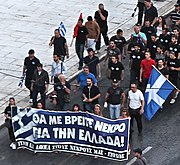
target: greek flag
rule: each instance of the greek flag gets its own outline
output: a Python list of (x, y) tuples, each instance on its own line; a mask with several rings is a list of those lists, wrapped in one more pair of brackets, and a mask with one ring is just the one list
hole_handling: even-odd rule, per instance
[(59, 25), (58, 29), (59, 29), (61, 36), (65, 37), (66, 33), (66, 29), (65, 26), (63, 22), (62, 21)]
[(153, 117), (158, 110), (163, 104), (169, 95), (173, 90), (175, 88), (173, 84), (168, 80), (153, 66), (153, 68), (147, 85), (145, 93), (145, 105), (144, 109), (145, 109), (144, 113), (145, 117), (149, 120)]

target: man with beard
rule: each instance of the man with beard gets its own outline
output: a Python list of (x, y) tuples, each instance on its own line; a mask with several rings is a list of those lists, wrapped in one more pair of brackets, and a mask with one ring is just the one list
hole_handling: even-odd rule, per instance
[(97, 86), (93, 85), (93, 82), (91, 78), (89, 77), (85, 80), (87, 81), (87, 85), (83, 88), (83, 98), (84, 110), (92, 113), (94, 109), (95, 105), (99, 103), (98, 100), (101, 95), (99, 90)]

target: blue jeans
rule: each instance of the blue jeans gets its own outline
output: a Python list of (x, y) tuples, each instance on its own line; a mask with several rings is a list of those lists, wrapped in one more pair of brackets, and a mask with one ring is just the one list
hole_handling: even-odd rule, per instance
[(113, 119), (118, 119), (120, 116), (120, 112), (121, 104), (115, 105), (109, 104), (110, 118)]
[(76, 42), (75, 47), (77, 56), (78, 54), (79, 62), (79, 67), (82, 67), (83, 65), (83, 61), (84, 57), (83, 56), (85, 44), (77, 44)]

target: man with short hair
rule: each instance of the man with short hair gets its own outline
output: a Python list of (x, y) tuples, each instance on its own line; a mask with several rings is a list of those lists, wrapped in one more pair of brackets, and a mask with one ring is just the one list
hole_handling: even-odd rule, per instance
[(93, 113), (95, 105), (99, 103), (98, 100), (101, 95), (99, 90), (97, 86), (95, 86), (91, 78), (89, 77), (87, 77), (86, 81), (87, 85), (83, 88), (83, 98), (84, 110), (89, 112), (92, 113)]
[(59, 80), (58, 81), (58, 76), (61, 74), (65, 75), (67, 71), (66, 66), (64, 62), (60, 60), (60, 56), (58, 55), (53, 55), (53, 60), (54, 60), (52, 64), (51, 75), (51, 81), (52, 83), (54, 79), (54, 83), (58, 82)]
[(76, 53), (79, 59), (79, 65), (78, 70), (81, 70), (83, 66), (84, 52), (84, 47), (87, 47), (88, 32), (87, 28), (83, 25), (83, 19), (79, 19), (78, 22), (78, 31), (75, 44)]
[(126, 40), (123, 36), (123, 32), (120, 28), (119, 30), (118, 28), (117, 33), (116, 35), (111, 37), (110, 41), (114, 41), (116, 45), (117, 49), (118, 47), (119, 49), (122, 57), (124, 51), (124, 57), (126, 57), (127, 51), (127, 49), (126, 44), (127, 44)]
[(138, 136), (141, 136), (142, 134), (142, 115), (144, 112), (144, 97), (142, 92), (138, 89), (137, 88), (137, 84), (133, 83), (132, 82), (130, 87), (131, 89), (128, 93), (128, 103), (129, 111), (131, 119), (131, 131), (133, 127), (133, 121), (134, 117), (137, 123), (138, 131)]
[(125, 99), (125, 94), (121, 88), (120, 89), (118, 80), (114, 79), (113, 81), (112, 79), (112, 86), (108, 88), (107, 93), (106, 91), (105, 101), (109, 104), (110, 118), (114, 120), (114, 119), (118, 119), (120, 116), (120, 109), (124, 107)]
[(85, 57), (84, 60), (85, 65), (89, 67), (89, 69), (90, 73), (94, 74), (94, 76), (99, 78), (100, 80), (101, 76), (101, 71), (99, 59), (97, 56), (95, 56), (94, 50), (92, 48), (88, 48), (87, 50), (88, 54), (89, 55)]
[(99, 38), (96, 44), (96, 49), (97, 51), (100, 50), (101, 44), (101, 34), (102, 34), (106, 47), (109, 43), (109, 39), (107, 35), (108, 29), (107, 21), (108, 13), (109, 12), (104, 9), (104, 6), (101, 2), (98, 6), (99, 8), (99, 10), (95, 12), (94, 20), (95, 18), (95, 20), (98, 24), (100, 28), (100, 33)]
[(62, 62), (63, 61), (64, 63), (65, 55), (68, 59), (69, 57), (69, 53), (68, 46), (66, 40), (63, 36), (61, 36), (59, 29), (55, 29), (54, 31), (54, 35), (51, 39), (49, 45), (50, 46), (54, 45), (54, 48), (53, 55), (59, 55)]
[(38, 93), (40, 93), (43, 106), (43, 109), (45, 109), (45, 106), (46, 94), (48, 91), (49, 81), (49, 77), (48, 72), (43, 69), (43, 66), (40, 62), (37, 66), (37, 68), (34, 72), (32, 79), (31, 88), (32, 93), (33, 91), (33, 107), (37, 108), (37, 99)]
[(150, 52), (146, 52), (145, 55), (145, 59), (142, 60), (140, 66), (140, 82), (142, 82), (142, 90), (144, 93), (146, 88), (151, 72), (153, 67), (152, 65), (156, 66), (156, 64), (154, 60), (150, 58), (152, 57), (151, 56)]
[(131, 34), (131, 39), (132, 41), (134, 37), (138, 37), (140, 41), (143, 45), (146, 45), (147, 43), (147, 38), (145, 34), (146, 33), (140, 32), (140, 26), (134, 26), (134, 32), (135, 33)]
[(111, 61), (112, 56), (114, 56), (114, 55), (118, 57), (118, 61), (121, 61), (121, 55), (120, 51), (116, 46), (115, 41), (110, 41), (109, 43), (109, 47), (107, 49), (107, 53), (104, 60), (105, 63), (108, 59), (108, 65)]
[(88, 41), (87, 48), (92, 48), (95, 52), (96, 48), (95, 47), (96, 43), (98, 40), (100, 33), (100, 28), (97, 22), (95, 20), (94, 22), (91, 16), (88, 16), (87, 20), (89, 21), (85, 23), (85, 27), (87, 28), (88, 32), (88, 36), (87, 43)]
[(115, 55), (113, 55), (111, 59), (111, 61), (108, 65), (108, 78), (110, 78), (112, 80), (116, 79), (117, 81), (124, 80), (124, 67), (122, 63), (118, 61), (118, 57)]
[(89, 68), (90, 67), (87, 66), (83, 67), (83, 72), (80, 73), (77, 78), (77, 83), (78, 85), (76, 86), (80, 86), (81, 91), (87, 84), (87, 81), (86, 80), (88, 77), (92, 79), (93, 84), (97, 85), (95, 84), (97, 84), (97, 80), (93, 74), (91, 72), (90, 74)]
[(156, 7), (154, 7), (151, 1), (152, 0), (145, 0), (145, 11), (144, 20), (145, 20), (149, 19), (151, 26), (154, 26), (158, 19), (158, 12)]
[[(167, 66), (169, 70), (169, 79), (173, 85), (177, 87), (178, 83), (178, 73), (180, 70), (180, 59), (177, 58), (174, 52), (170, 52), (169, 55), (170, 58), (168, 59)], [(172, 98), (170, 102), (170, 104), (174, 104), (176, 100), (178, 94), (177, 89), (174, 89)]]
[(28, 53), (29, 55), (29, 56), (25, 58), (24, 63), (23, 71), (22, 75), (23, 77), (26, 73), (25, 79), (25, 83), (26, 89), (27, 87), (30, 91), (30, 98), (29, 103), (32, 103), (32, 95), (31, 86), (31, 82), (34, 72), (37, 68), (37, 66), (40, 62), (38, 58), (35, 57), (35, 51), (32, 49), (30, 49)]
[(170, 13), (169, 26), (173, 29), (178, 21), (180, 20), (180, 3), (177, 3), (173, 6), (175, 6), (175, 9)]
[(137, 159), (136, 160), (132, 165), (147, 165), (147, 161), (145, 157), (142, 157), (142, 150), (139, 148), (133, 150), (134, 154)]

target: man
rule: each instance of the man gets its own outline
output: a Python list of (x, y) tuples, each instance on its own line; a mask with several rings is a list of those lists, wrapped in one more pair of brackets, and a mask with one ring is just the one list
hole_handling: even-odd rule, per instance
[(116, 79), (118, 81), (122, 80), (123, 82), (124, 78), (124, 67), (122, 63), (118, 61), (118, 57), (115, 55), (113, 55), (111, 59), (112, 60), (108, 65), (108, 78), (110, 78), (112, 80)]
[(110, 41), (109, 43), (109, 47), (107, 49), (107, 53), (104, 60), (104, 64), (108, 59), (108, 65), (111, 61), (112, 56), (116, 55), (118, 57), (118, 61), (122, 62), (121, 61), (121, 55), (120, 51), (116, 46), (115, 41)]
[(151, 0), (145, 0), (145, 13), (144, 20), (147, 20), (147, 18), (150, 22), (151, 26), (154, 26), (158, 19), (158, 15), (157, 8), (153, 6), (153, 3), (152, 5)]
[(157, 68), (161, 73), (163, 75), (168, 79), (169, 79), (169, 72), (168, 68), (164, 66), (164, 62), (161, 58), (161, 60), (158, 60), (158, 64)]
[(87, 79), (88, 77), (92, 79), (93, 84), (97, 84), (97, 80), (93, 74), (91, 72), (90, 74), (89, 68), (90, 67), (87, 66), (83, 67), (83, 72), (80, 73), (77, 78), (77, 83), (78, 85), (76, 86), (80, 86), (81, 91), (87, 84)]
[(138, 45), (134, 45), (134, 49), (130, 55), (130, 83), (135, 82), (139, 83), (137, 82), (139, 82), (140, 74), (140, 66), (141, 62), (144, 58), (144, 54), (140, 49), (139, 45), (137, 44)]
[(131, 130), (132, 132), (133, 125), (133, 121), (134, 117), (137, 123), (138, 131), (138, 136), (141, 136), (142, 134), (142, 115), (144, 112), (144, 97), (142, 92), (138, 89), (137, 88), (137, 84), (133, 83), (131, 83), (131, 89), (128, 93), (128, 103), (129, 111), (131, 119)]
[(131, 34), (131, 40), (133, 40), (133, 37), (138, 37), (140, 42), (144, 45), (148, 44), (147, 43), (147, 38), (145, 34), (146, 33), (140, 32), (140, 26), (134, 26), (134, 32), (135, 33)]
[(83, 88), (83, 94), (82, 94), (83, 96), (84, 110), (89, 112), (92, 113), (93, 113), (95, 105), (99, 103), (98, 100), (101, 95), (99, 90), (97, 86), (93, 85), (93, 82), (91, 78), (89, 77), (85, 80), (87, 81), (87, 85)]
[(99, 78), (100, 80), (101, 76), (101, 71), (99, 59), (97, 56), (95, 56), (94, 50), (92, 48), (88, 48), (87, 50), (88, 54), (89, 55), (85, 57), (84, 60), (85, 65), (89, 67), (89, 69), (90, 73), (94, 74), (94, 76)]
[(49, 76), (47, 72), (43, 68), (43, 66), (40, 62), (37, 66), (37, 68), (34, 73), (33, 76), (32, 80), (33, 80), (31, 84), (31, 90), (33, 93), (33, 107), (37, 107), (37, 99), (38, 93), (40, 93), (43, 106), (43, 109), (45, 109), (46, 93), (48, 92), (49, 80)]
[(65, 55), (68, 59), (69, 57), (69, 53), (68, 46), (66, 40), (63, 36), (61, 36), (59, 29), (55, 29), (54, 31), (54, 35), (51, 39), (49, 45), (50, 46), (54, 45), (54, 50), (53, 55), (57, 55), (60, 56), (61, 61), (63, 61), (64, 63)]
[(150, 52), (146, 52), (145, 55), (145, 59), (142, 60), (140, 66), (140, 82), (142, 82), (142, 91), (144, 92), (146, 88), (148, 81), (149, 78), (153, 67), (152, 65), (156, 66), (156, 64), (154, 60), (150, 58), (151, 56)]
[(138, 21), (136, 25), (139, 26), (141, 26), (142, 22), (142, 19), (144, 11), (145, 3), (144, 5), (145, 0), (138, 0), (138, 2), (137, 6), (139, 11), (138, 12)]
[(79, 61), (79, 65), (78, 70), (81, 70), (83, 66), (84, 47), (88, 47), (87, 46), (88, 30), (87, 29), (83, 24), (83, 19), (79, 19), (78, 22), (78, 31), (76, 39), (75, 47), (76, 51), (77, 56), (78, 54)]
[(145, 20), (145, 24), (144, 25), (141, 29), (141, 33), (142, 32), (146, 35), (147, 39), (147, 47), (150, 43), (151, 39), (151, 35), (154, 33), (156, 33), (155, 30), (155, 28), (151, 26), (150, 25), (150, 21), (149, 20)]
[(158, 44), (159, 46), (159, 41), (158, 41), (155, 33), (151, 35), (151, 40), (147, 46), (147, 50), (150, 51), (151, 55), (151, 57), (154, 61), (156, 55)]
[(51, 82), (57, 83), (59, 80), (58, 81), (58, 76), (61, 74), (65, 75), (67, 71), (65, 63), (60, 60), (60, 56), (58, 55), (53, 55), (53, 60), (54, 60), (52, 64), (51, 75)]
[(114, 79), (112, 82), (112, 86), (108, 88), (108, 89), (105, 96), (105, 101), (109, 104), (110, 118), (114, 120), (114, 119), (118, 119), (120, 116), (120, 109), (124, 107), (125, 99), (125, 94), (121, 88), (119, 86), (118, 80)]
[(35, 51), (32, 49), (30, 49), (28, 53), (29, 55), (29, 56), (25, 58), (24, 63), (23, 71), (22, 75), (23, 77), (26, 72), (25, 81), (25, 85), (30, 91), (30, 98), (29, 103), (32, 103), (32, 95), (31, 86), (31, 82), (35, 69), (37, 69), (37, 65), (40, 63), (39, 59), (35, 57)]
[(88, 37), (87, 42), (88, 40), (87, 48), (92, 48), (95, 52), (96, 48), (95, 47), (96, 43), (98, 40), (100, 33), (100, 28), (97, 22), (95, 20), (94, 22), (91, 16), (88, 16), (87, 20), (89, 21), (85, 23), (85, 27), (87, 28), (88, 32)]
[(176, 3), (178, 4), (175, 4), (175, 9), (171, 12), (169, 22), (169, 26), (173, 29), (178, 21), (180, 20), (180, 3)]
[[(180, 59), (176, 58), (175, 54), (174, 52), (170, 52), (169, 55), (170, 58), (168, 59), (167, 66), (169, 70), (169, 79), (173, 85), (177, 87), (178, 83), (178, 73), (180, 70)], [(174, 89), (171, 101), (170, 100), (170, 104), (176, 103), (175, 102), (176, 100), (174, 99), (176, 99), (178, 94), (177, 89)]]
[(180, 59), (180, 44), (178, 43), (178, 39), (174, 34), (171, 38), (171, 42), (169, 44), (168, 49), (169, 51), (173, 51), (174, 52), (176, 57)]
[(65, 76), (62, 74), (61, 73), (58, 77), (59, 81), (55, 84), (55, 88), (57, 93), (57, 97), (56, 100), (57, 104), (56, 105), (58, 106), (59, 110), (61, 110), (65, 111), (69, 109), (68, 105), (69, 107), (70, 97), (71, 87), (68, 81), (66, 81)]
[(132, 151), (134, 151), (134, 154), (137, 159), (136, 160), (132, 165), (147, 165), (147, 161), (145, 157), (142, 157), (142, 150), (139, 148), (136, 149)]
[(114, 41), (116, 45), (117, 48), (119, 48), (121, 55), (122, 58), (123, 52), (124, 50), (124, 57), (126, 57), (127, 51), (127, 49), (126, 44), (127, 44), (126, 40), (123, 36), (123, 32), (120, 28), (119, 30), (118, 28), (117, 33), (116, 35), (111, 37), (110, 41)]
[(160, 40), (158, 40), (161, 45), (164, 46), (165, 50), (168, 50), (169, 43), (171, 42), (171, 37), (168, 33), (168, 28), (164, 28), (162, 32), (162, 34), (160, 34), (159, 39)]
[(102, 34), (106, 47), (109, 43), (109, 39), (107, 35), (108, 29), (107, 21), (108, 13), (109, 12), (104, 9), (104, 6), (101, 2), (99, 5), (99, 10), (95, 12), (94, 20), (95, 18), (95, 20), (98, 24), (100, 28), (100, 33), (99, 38), (96, 44), (96, 50), (99, 51), (101, 46), (101, 34)]

